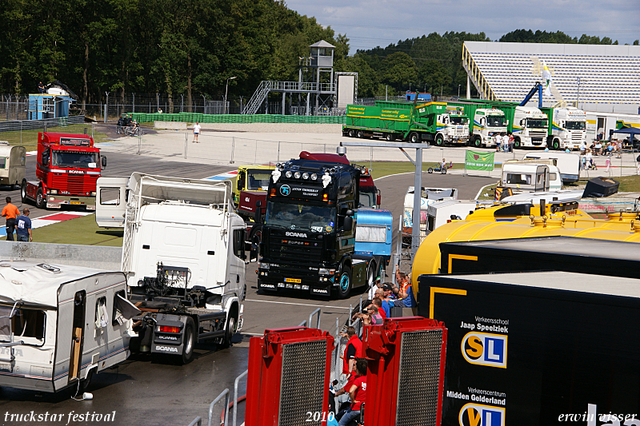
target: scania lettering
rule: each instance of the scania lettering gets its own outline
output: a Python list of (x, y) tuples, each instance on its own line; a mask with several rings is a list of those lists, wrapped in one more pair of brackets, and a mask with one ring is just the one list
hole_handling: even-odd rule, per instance
[(23, 203), (28, 201), (33, 202), (40, 208), (59, 208), (63, 205), (73, 205), (82, 206), (89, 210), (95, 210), (96, 202), (96, 181), (101, 175), (101, 167), (105, 168), (107, 164), (106, 157), (100, 155), (100, 150), (94, 146), (94, 141), (91, 136), (80, 134), (72, 134), (40, 132), (38, 136), (36, 162), (36, 181), (21, 180), (21, 196)]

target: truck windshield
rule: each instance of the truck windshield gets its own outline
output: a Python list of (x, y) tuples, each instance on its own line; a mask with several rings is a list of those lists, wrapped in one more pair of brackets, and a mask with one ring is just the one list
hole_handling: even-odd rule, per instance
[(582, 121), (567, 121), (566, 124), (566, 129), (569, 130), (585, 130), (586, 126), (586, 122)]
[(330, 207), (283, 203), (268, 201), (265, 219), (265, 224), (272, 226), (276, 226), (286, 228), (293, 230), (301, 230), (315, 232), (331, 232), (335, 227), (336, 208)]
[(486, 117), (487, 127), (505, 127), (505, 117), (503, 116), (488, 116)]
[(375, 208), (376, 206), (376, 194), (372, 192), (370, 193), (364, 192), (360, 192), (359, 195), (359, 202), (361, 206), (366, 207), (371, 207)]
[(548, 120), (546, 119), (536, 119), (531, 118), (527, 119), (527, 127), (530, 128), (540, 128), (544, 129), (548, 128)]
[(98, 153), (77, 151), (53, 151), (52, 156), (51, 165), (59, 167), (80, 168), (98, 168)]
[(269, 180), (271, 176), (270, 172), (258, 171), (253, 171), (249, 170), (247, 173), (248, 177), (247, 184), (247, 190), (268, 190)]
[(468, 124), (468, 120), (467, 117), (453, 116), (451, 116), (450, 119), (451, 124), (460, 125), (464, 125)]

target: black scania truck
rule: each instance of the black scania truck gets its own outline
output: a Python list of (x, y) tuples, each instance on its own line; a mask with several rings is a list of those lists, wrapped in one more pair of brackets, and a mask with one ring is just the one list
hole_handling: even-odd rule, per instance
[(261, 257), (258, 272), (258, 288), (263, 291), (296, 290), (316, 295), (347, 297), (353, 287), (366, 284), (370, 259), (354, 256), (355, 238), (354, 216), (358, 205), (360, 171), (351, 165), (301, 159), (294, 159), (278, 165), (272, 174), (268, 190), (260, 250)]

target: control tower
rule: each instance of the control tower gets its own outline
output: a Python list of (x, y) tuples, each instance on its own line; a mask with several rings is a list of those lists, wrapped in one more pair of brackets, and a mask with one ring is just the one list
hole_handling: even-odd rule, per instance
[[(242, 110), (242, 114), (255, 114), (262, 110), (266, 113), (274, 113), (300, 115), (331, 115), (338, 93), (337, 89), (339, 76), (346, 75), (351, 77), (349, 81), (353, 88), (347, 93), (355, 93), (353, 86), (357, 78), (357, 73), (346, 73), (334, 72), (333, 66), (335, 46), (322, 40), (309, 46), (310, 50), (310, 57), (299, 57), (299, 66), (298, 81), (262, 81), (247, 104)], [(270, 92), (282, 93), (280, 111), (269, 111), (269, 96)]]

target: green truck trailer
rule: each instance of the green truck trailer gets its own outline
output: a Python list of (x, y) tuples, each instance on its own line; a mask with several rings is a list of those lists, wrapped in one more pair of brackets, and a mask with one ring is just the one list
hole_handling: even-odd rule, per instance
[(377, 101), (375, 106), (348, 105), (346, 123), (343, 127), (343, 136), (363, 138), (379, 137), (391, 141), (398, 139), (415, 143), (426, 142), (441, 146), (448, 144), (459, 144), (466, 145), (469, 140), (469, 119), (464, 113), (464, 109), (448, 105), (443, 102), (432, 102), (421, 104), (402, 102)]

